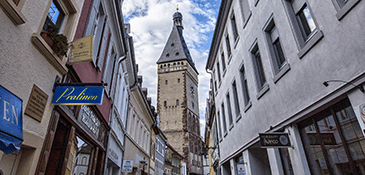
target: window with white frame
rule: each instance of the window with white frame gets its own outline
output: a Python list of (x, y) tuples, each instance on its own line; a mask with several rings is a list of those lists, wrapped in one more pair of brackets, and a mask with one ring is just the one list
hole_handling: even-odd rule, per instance
[(218, 127), (218, 136), (219, 138), (217, 139), (222, 140), (222, 136), (221, 121), (220, 113), (221, 112), (217, 111), (217, 119), (216, 119)]
[(229, 128), (231, 129), (233, 126), (233, 120), (231, 107), (230, 96), (228, 92), (226, 95), (227, 107), (227, 111), (229, 123)]
[(222, 116), (222, 123), (223, 127), (224, 137), (227, 133), (227, 129), (226, 120), (225, 109), (224, 104), (223, 102), (221, 106)]
[(226, 43), (227, 53), (228, 59), (230, 59), (232, 52), (231, 53), (231, 48), (230, 43), (229, 36), (230, 35), (226, 34), (226, 38), (225, 39)]
[(275, 76), (274, 77), (274, 82), (278, 81), (290, 68), (289, 65), (286, 60), (284, 53), (279, 35), (279, 33), (274, 22), (274, 20), (272, 16), (271, 16), (268, 21), (264, 27), (265, 34), (268, 45), (272, 66), (273, 67)]
[(240, 108), (238, 96), (237, 89), (236, 81), (235, 80), (232, 84), (232, 88), (234, 101), (235, 107), (234, 105), (235, 109), (235, 113), (237, 119), (238, 118), (240, 114)]
[(245, 27), (250, 18), (252, 13), (251, 12), (249, 5), (248, 0), (240, 0), (241, 9), (242, 13), (243, 23), (244, 25), (243, 26)]
[(230, 16), (230, 19), (231, 23), (232, 31), (234, 39), (234, 41), (237, 41), (239, 35), (238, 33), (236, 19), (234, 12), (233, 10)]
[(258, 89), (261, 90), (266, 83), (266, 79), (264, 70), (261, 57), (261, 54), (258, 45), (257, 46), (257, 42), (251, 51), (251, 53), (252, 55), (256, 78), (257, 84)]
[(221, 82), (221, 78), (220, 67), (219, 62), (217, 62), (217, 72), (218, 82), (220, 83)]
[(323, 36), (322, 32), (318, 29), (314, 16), (309, 5), (306, 0), (283, 0), (288, 10), (288, 14), (290, 19), (291, 19), (292, 28), (300, 48), (300, 50), (298, 54), (300, 58), (304, 56)]
[(341, 20), (355, 5), (361, 0), (332, 0), (333, 3), (337, 11), (337, 12), (336, 16), (338, 20)]
[[(226, 66), (224, 54), (223, 49), (220, 50), (222, 50), (221, 55), (221, 59), (223, 71), (224, 73), (226, 70)], [(224, 76), (224, 75), (223, 74), (223, 76)]]
[(240, 69), (240, 73), (241, 81), (242, 89), (244, 100), (244, 105), (247, 106), (249, 104), (250, 100), (249, 92), (248, 87), (247, 76), (246, 78), (245, 68), (243, 64)]

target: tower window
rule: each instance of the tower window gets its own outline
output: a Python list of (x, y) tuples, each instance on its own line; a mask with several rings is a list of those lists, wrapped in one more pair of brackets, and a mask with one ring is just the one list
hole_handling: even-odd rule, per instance
[(171, 47), (174, 47), (174, 43), (173, 44), (172, 42)]
[(194, 102), (192, 102), (192, 107), (194, 110)]
[(180, 83), (180, 78), (179, 79), (178, 77), (177, 82)]
[(179, 105), (179, 100), (177, 98), (176, 103), (176, 105)]
[(167, 52), (166, 57), (169, 57), (169, 53), (168, 54)]
[(167, 102), (165, 100), (164, 102), (164, 106), (166, 107), (167, 106)]
[(176, 52), (175, 55), (178, 56), (179, 54), (179, 52)]
[(168, 80), (165, 80), (165, 84), (168, 84)]

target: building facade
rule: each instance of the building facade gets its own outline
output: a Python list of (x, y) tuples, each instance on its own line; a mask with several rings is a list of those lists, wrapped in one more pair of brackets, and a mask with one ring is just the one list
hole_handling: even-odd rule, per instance
[(142, 89), (142, 76), (138, 76), (138, 82), (131, 90), (131, 94), (129, 106), (129, 112), (127, 130), (125, 143), (125, 147), (126, 151), (124, 156), (124, 160), (133, 161), (133, 167), (132, 172), (125, 172), (124, 174), (140, 175), (147, 174), (154, 174), (153, 170), (154, 168), (150, 169), (151, 163), (151, 151), (152, 135), (154, 135), (153, 126), (156, 124), (154, 108), (150, 105), (151, 101), (147, 99), (147, 89)]
[[(365, 11), (364, 1), (352, 0), (344, 1), (282, 0), (278, 1), (258, 0), (229, 0), (222, 2), (206, 68), (212, 72), (217, 119), (221, 170), (223, 174), (346, 174), (365, 174), (363, 163), (365, 159), (364, 136), (364, 122), (363, 113), (365, 98), (363, 87), (365, 81), (363, 40), (365, 23), (361, 16)], [(265, 148), (261, 147), (259, 133), (289, 133), (289, 140), (284, 139), (283, 142), (290, 141), (292, 147), (278, 148), (269, 147)]]
[(188, 49), (183, 36), (182, 15), (180, 12), (176, 12), (173, 16), (174, 24), (170, 35), (167, 41), (164, 49), (157, 63), (158, 69), (158, 87), (157, 108), (157, 112), (160, 118), (160, 126), (167, 138), (169, 144), (188, 160), (188, 173), (193, 174), (203, 174), (202, 163), (202, 140), (200, 139), (199, 114), (198, 85), (198, 73)]
[[(53, 87), (57, 76), (62, 77), (67, 73), (69, 69), (66, 65), (68, 58), (64, 53), (65, 49), (56, 51), (56, 47), (51, 47), (46, 41), (47, 37), (43, 35), (48, 24), (53, 24), (58, 30), (58, 34), (63, 34), (63, 41), (57, 40), (60, 43), (64, 41), (69, 42), (73, 41), (84, 1), (75, 1), (67, 0), (63, 1), (41, 0), (5, 0), (0, 2), (1, 9), (0, 14), (1, 27), (0, 36), (1, 40), (0, 45), (1, 52), (0, 59), (0, 85), (2, 90), (0, 94), (1, 102), (1, 142), (2, 148), (0, 152), (0, 174), (36, 174), (37, 165), (43, 158), (42, 147), (46, 143), (47, 129), (52, 118), (54, 106), (51, 102), (53, 95)], [(50, 8), (60, 12), (59, 18), (51, 18)], [(4, 131), (7, 127), (11, 127), (10, 131), (18, 128), (21, 134)], [(15, 97), (21, 101), (19, 106), (12, 101)], [(8, 100), (8, 94), (13, 94), (14, 98)], [(9, 149), (14, 146), (17, 149)], [(7, 125), (5, 122), (14, 126)]]

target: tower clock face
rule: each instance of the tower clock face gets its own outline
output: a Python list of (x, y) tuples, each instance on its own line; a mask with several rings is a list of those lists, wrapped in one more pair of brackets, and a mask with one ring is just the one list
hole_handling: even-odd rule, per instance
[(195, 95), (195, 90), (193, 85), (191, 83), (190, 88), (190, 93), (191, 97), (193, 97), (194, 99)]

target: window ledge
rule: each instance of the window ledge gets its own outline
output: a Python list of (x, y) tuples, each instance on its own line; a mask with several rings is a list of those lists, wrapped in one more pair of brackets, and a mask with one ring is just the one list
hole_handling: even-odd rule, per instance
[(234, 46), (234, 50), (238, 44), (239, 40), (240, 40), (240, 36), (238, 36), (235, 41)]
[(244, 112), (246, 113), (251, 106), (252, 106), (252, 102), (250, 100), (246, 106), (245, 105)]
[(278, 80), (286, 74), (290, 69), (290, 65), (287, 63), (285, 63), (285, 64), (279, 71), (275, 76), (273, 79), (274, 83), (276, 84)]
[(6, 14), (11, 20), (15, 25), (19, 25), (24, 23), (26, 22), (26, 18), (25, 17), (22, 13), (14, 3), (12, 0), (0, 0), (0, 4)]
[(242, 117), (242, 115), (240, 114), (238, 114), (236, 118), (236, 124)]
[(243, 30), (245, 28), (252, 15), (252, 11), (250, 11), (248, 16), (246, 20), (245, 19), (243, 26)]
[(227, 133), (229, 132), (225, 131), (224, 136), (225, 137), (229, 134)]
[(323, 34), (321, 30), (319, 30), (307, 41), (306, 41), (305, 45), (302, 47), (298, 54), (299, 58), (301, 59), (309, 50), (323, 38)]
[(229, 65), (231, 61), (233, 56), (232, 57), (232, 52), (228, 59), (228, 65)]
[(224, 78), (227, 71), (227, 69), (228, 68), (224, 69), (223, 76)]
[(259, 93), (257, 95), (257, 99), (259, 99), (270, 89), (268, 84), (265, 84), (261, 89)]
[[(221, 87), (222, 81), (220, 81), (218, 87), (219, 89)], [(218, 93), (218, 92), (217, 91), (217, 93)]]
[(67, 73), (68, 72), (68, 68), (66, 66), (66, 61), (67, 61), (66, 57), (61, 58), (57, 56), (51, 48), (41, 36), (37, 33), (33, 33), (31, 37), (32, 42), (35, 47), (42, 53), (52, 66), (63, 75)]
[(234, 126), (233, 123), (230, 125), (229, 131), (231, 131)]
[(360, 0), (351, 0), (344, 5), (346, 6), (344, 6), (337, 12), (336, 16), (339, 21), (355, 6)]

